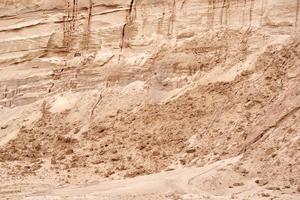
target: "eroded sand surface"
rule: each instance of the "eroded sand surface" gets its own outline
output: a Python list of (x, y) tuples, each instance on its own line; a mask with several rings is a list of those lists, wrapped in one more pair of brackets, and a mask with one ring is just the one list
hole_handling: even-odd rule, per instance
[(0, 2), (0, 199), (109, 199), (198, 199), (300, 199), (300, 70), (299, 1), (273, 0), (226, 0), (222, 1), (198, 0), (141, 0), (127, 1), (86, 0), (45, 1), (5, 0)]

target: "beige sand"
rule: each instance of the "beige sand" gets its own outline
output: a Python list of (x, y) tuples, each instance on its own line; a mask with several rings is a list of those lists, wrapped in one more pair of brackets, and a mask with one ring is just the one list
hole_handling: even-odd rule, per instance
[(300, 199), (300, 73), (299, 2), (282, 0), (226, 1), (173, 0), (109, 1), (104, 0), (82, 1), (44, 1), (7, 0), (0, 3), (0, 199), (187, 199)]

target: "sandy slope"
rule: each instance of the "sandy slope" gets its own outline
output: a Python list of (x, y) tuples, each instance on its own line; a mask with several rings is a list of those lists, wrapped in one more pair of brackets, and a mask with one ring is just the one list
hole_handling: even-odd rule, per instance
[(299, 2), (279, 0), (231, 1), (200, 1), (196, 0), (176, 1), (166, 0), (162, 1), (148, 0), (127, 2), (116, 0), (108, 2), (103, 0), (87, 1), (54, 1), (50, 4), (45, 1), (7, 0), (1, 3), (0, 14), (0, 199), (252, 199), (299, 199), (300, 185), (300, 45), (298, 12)]
[[(125, 111), (120, 109), (113, 113), (92, 119), (92, 123), (86, 126), (84, 121), (77, 121), (79, 116), (71, 110), (81, 110), (82, 101), (72, 100), (77, 97), (57, 98), (51, 104), (43, 103), (40, 111), (43, 115), (32, 126), (24, 127), (16, 139), (10, 141), (1, 149), (3, 188), (2, 194), (9, 198), (19, 198), (27, 196), (34, 198), (43, 198), (35, 191), (41, 191), (45, 198), (87, 198), (162, 199), (189, 199), (210, 198), (215, 199), (242, 198), (251, 199), (269, 198), (298, 199), (299, 175), (299, 116), (299, 38), (292, 37), (279, 43), (272, 43), (258, 55), (248, 69), (240, 73), (236, 73), (236, 77), (223, 82), (218, 82), (202, 85), (201, 78), (175, 98), (163, 104), (152, 104), (141, 105)], [(123, 177), (134, 177), (170, 170), (175, 171), (118, 181), (111, 181), (78, 188), (54, 189), (59, 185), (91, 183), (105, 177), (112, 179), (119, 179)], [(107, 101), (105, 93), (100, 97), (95, 96), (95, 103), (90, 103), (91, 109)], [(223, 160), (241, 155), (241, 159)], [(87, 111), (86, 116), (91, 117), (91, 113)], [(204, 166), (197, 169), (190, 166)], [(84, 102), (86, 98), (80, 95)], [(104, 190), (102, 194), (97, 190)], [(49, 184), (44, 186), (45, 181)], [(224, 75), (226, 80), (226, 69)]]

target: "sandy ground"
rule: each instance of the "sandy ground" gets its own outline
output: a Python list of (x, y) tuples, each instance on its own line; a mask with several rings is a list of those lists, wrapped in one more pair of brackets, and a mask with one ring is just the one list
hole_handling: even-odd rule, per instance
[(118, 199), (146, 199), (184, 199), (188, 200), (205, 199), (278, 199), (299, 199), (300, 194), (291, 194), (287, 191), (279, 191), (256, 183), (258, 179), (245, 177), (235, 172), (232, 166), (240, 160), (241, 156), (232, 158), (216, 162), (210, 165), (199, 168), (193, 167), (174, 170), (146, 176), (142, 176), (130, 179), (97, 182), (86, 185), (77, 185), (51, 189), (48, 189), (30, 194), (25, 195), (22, 199), (27, 200), (47, 199), (51, 200), (66, 199), (105, 199), (109, 200)]

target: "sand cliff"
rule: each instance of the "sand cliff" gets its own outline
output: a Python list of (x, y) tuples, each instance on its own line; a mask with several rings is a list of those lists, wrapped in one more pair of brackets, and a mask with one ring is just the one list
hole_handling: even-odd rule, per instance
[(50, 1), (5, 0), (0, 3), (0, 199), (213, 199), (298, 199), (300, 186), (300, 167), (299, 158), (300, 98), (299, 94), (300, 72), (299, 1), (271, 0), (136, 0), (129, 1), (81, 0)]

